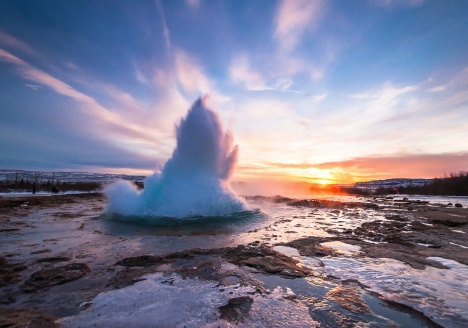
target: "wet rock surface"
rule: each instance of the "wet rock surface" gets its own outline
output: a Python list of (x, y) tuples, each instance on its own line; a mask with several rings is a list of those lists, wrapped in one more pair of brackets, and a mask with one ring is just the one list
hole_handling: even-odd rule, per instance
[(378, 220), (362, 223), (359, 227), (342, 231), (332, 230), (333, 236), (325, 238), (311, 237), (302, 238), (283, 244), (298, 249), (302, 256), (336, 256), (335, 250), (319, 245), (326, 241), (341, 241), (361, 247), (361, 254), (355, 256), (365, 256), (375, 258), (392, 258), (404, 262), (414, 268), (422, 270), (428, 265), (438, 268), (446, 268), (441, 263), (426, 259), (430, 257), (443, 257), (468, 265), (468, 240), (463, 230), (453, 231), (453, 228), (463, 229), (468, 223), (468, 212), (453, 208), (448, 208), (437, 206), (429, 207), (427, 203), (412, 202), (421, 206), (411, 216), (405, 213), (400, 215), (383, 213), (385, 220)]
[[(459, 250), (459, 247), (437, 238), (437, 236), (429, 236), (416, 232), (414, 233), (392, 233), (384, 238), (385, 242), (380, 244), (369, 243), (356, 236), (350, 236), (346, 234), (329, 238), (309, 237), (296, 240), (282, 245), (298, 249), (300, 254), (304, 256), (318, 257), (325, 256), (339, 256), (340, 254), (335, 250), (319, 244), (329, 241), (339, 241), (360, 247), (360, 253), (356, 253), (354, 256), (363, 256), (375, 258), (390, 258), (398, 260), (409, 265), (413, 268), (422, 270), (428, 265), (434, 267), (443, 269), (447, 267), (438, 262), (426, 259), (429, 257), (442, 257), (456, 260), (458, 262), (467, 264), (468, 253), (466, 249)], [(371, 240), (371, 235), (375, 234), (371, 230), (370, 234), (361, 235), (362, 239)], [(424, 246), (417, 244), (422, 242), (429, 243), (434, 243), (428, 246)], [(376, 231), (381, 227), (376, 222)], [(358, 229), (359, 233), (363, 229)]]
[(146, 255), (122, 259), (109, 268), (114, 271), (119, 267), (125, 267), (121, 270), (117, 270), (117, 274), (111, 278), (108, 286), (116, 288), (122, 288), (138, 282), (140, 277), (146, 274), (155, 272), (178, 273), (183, 277), (217, 281), (222, 285), (233, 279), (243, 285), (255, 286), (259, 291), (263, 291), (262, 284), (243, 273), (233, 276), (232, 270), (224, 271), (222, 267), (230, 264), (239, 267), (243, 266), (255, 269), (255, 272), (270, 274), (275, 274), (282, 277), (289, 278), (303, 277), (311, 274), (311, 270), (298, 266), (299, 261), (279, 253), (264, 245), (241, 245), (234, 248), (211, 249), (205, 250), (195, 249), (158, 256)]
[(63, 284), (80, 278), (84, 276), (90, 272), (89, 268), (86, 264), (80, 263), (71, 263), (66, 265), (56, 267), (48, 269), (43, 269), (36, 272), (25, 282), (23, 286), (23, 290), (28, 293), (32, 293), (36, 292), (41, 289), (45, 289), (57, 285)]
[(71, 258), (70, 257), (62, 256), (56, 256), (54, 257), (50, 257), (38, 259), (37, 262), (40, 263), (46, 262), (50, 263), (59, 262), (66, 262), (71, 260)]
[(0, 257), (0, 287), (7, 286), (8, 284), (20, 281), (20, 272), (26, 269), (25, 265), (19, 264), (12, 264), (7, 261), (4, 257)]
[(244, 265), (257, 269), (258, 271), (277, 275), (289, 278), (298, 277), (303, 277), (309, 275), (311, 271), (298, 266), (298, 261), (283, 255), (264, 245), (260, 245), (259, 247), (247, 245), (247, 246), (241, 245), (235, 248), (222, 249), (222, 253), (228, 262), (241, 266)]
[(236, 322), (240, 321), (247, 316), (254, 300), (250, 297), (244, 296), (242, 297), (233, 298), (229, 299), (228, 304), (220, 307), (219, 306), (220, 318), (232, 322)]
[[(283, 245), (291, 247), (298, 249), (299, 253), (303, 256), (315, 257), (315, 256), (319, 257), (326, 256), (335, 256), (336, 252), (332, 249), (324, 246), (321, 246), (320, 243), (331, 240), (329, 238), (317, 237), (307, 237), (303, 238), (287, 243), (280, 243), (277, 245)], [(340, 240), (338, 239), (332, 239), (335, 240)]]
[(311, 315), (321, 322), (324, 327), (357, 327), (361, 326), (372, 327), (401, 327), (393, 322), (384, 318), (375, 315), (367, 305), (357, 287), (350, 285), (341, 285), (329, 291), (323, 300), (312, 305), (310, 308)]
[(61, 327), (55, 323), (56, 318), (36, 312), (35, 310), (27, 308), (23, 309), (19, 308), (0, 308), (0, 327), (25, 328), (56, 328)]
[[(451, 259), (464, 264), (468, 264), (468, 249), (455, 245), (456, 244), (468, 247), (468, 242), (466, 234), (455, 232), (446, 223), (451, 222), (452, 218), (447, 218), (443, 219), (441, 214), (437, 215), (438, 219), (434, 220), (434, 212), (430, 212), (418, 213), (418, 217), (412, 219), (405, 222), (398, 221), (386, 222), (375, 221), (368, 223), (353, 231), (357, 239), (348, 241), (352, 244), (361, 246), (366, 255), (372, 257), (390, 257), (405, 262), (415, 268), (423, 269), (425, 265), (430, 265), (436, 267), (441, 268), (444, 267), (425, 258), (429, 257), (441, 257)], [(468, 217), (458, 217), (458, 222), (465, 224), (468, 223)], [(385, 242), (385, 244), (371, 244), (362, 241), (367, 240), (378, 242)]]

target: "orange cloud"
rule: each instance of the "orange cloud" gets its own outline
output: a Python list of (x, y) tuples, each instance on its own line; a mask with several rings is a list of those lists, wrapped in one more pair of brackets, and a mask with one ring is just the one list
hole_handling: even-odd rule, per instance
[[(274, 177), (274, 172), (282, 172), (287, 173), (276, 175), (285, 178), (290, 170), (306, 171), (312, 169), (327, 172), (331, 175), (331, 180), (336, 183), (350, 183), (360, 181), (395, 178), (433, 178), (442, 176), (445, 173), (456, 172), (462, 170), (468, 170), (468, 153), (452, 153), (448, 154), (412, 154), (395, 156), (377, 157), (366, 157), (358, 158), (342, 161), (321, 163), (317, 164), (303, 163), (264, 163), (263, 172), (271, 172)], [(305, 174), (302, 178), (311, 180), (314, 176), (308, 178)], [(249, 167), (248, 170), (252, 171), (252, 167)]]
[(422, 154), (406, 155), (391, 157), (377, 157), (361, 158), (340, 162), (319, 164), (318, 168), (327, 168), (338, 167), (349, 170), (355, 170), (363, 173), (367, 172), (367, 179), (374, 179), (400, 177), (407, 178), (432, 178), (440, 176), (446, 173), (468, 169), (468, 153), (454, 153), (450, 154)]

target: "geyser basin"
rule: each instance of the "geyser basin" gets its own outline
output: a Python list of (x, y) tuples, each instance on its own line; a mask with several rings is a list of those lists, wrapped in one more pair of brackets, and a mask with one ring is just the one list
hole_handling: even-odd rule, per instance
[(247, 204), (237, 196), (229, 186), (229, 180), (232, 175), (237, 161), (238, 147), (233, 145), (233, 139), (230, 133), (224, 131), (218, 115), (207, 107), (206, 97), (197, 99), (176, 129), (177, 146), (171, 157), (165, 165), (161, 173), (156, 173), (145, 180), (145, 189), (141, 192), (137, 191), (136, 187), (127, 181), (119, 181), (108, 187), (105, 192), (110, 201), (106, 211), (126, 216), (138, 216), (184, 218), (198, 216), (220, 216), (247, 210)]

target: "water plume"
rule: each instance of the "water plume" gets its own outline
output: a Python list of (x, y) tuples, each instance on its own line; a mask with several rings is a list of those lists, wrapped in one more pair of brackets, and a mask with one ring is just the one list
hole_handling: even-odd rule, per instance
[(177, 144), (172, 156), (165, 165), (160, 173), (156, 173), (145, 180), (145, 187), (143, 191), (139, 192), (134, 185), (127, 181), (119, 181), (106, 188), (105, 192), (110, 202), (106, 211), (127, 216), (149, 216), (183, 218), (197, 216), (219, 216), (247, 210), (245, 202), (236, 196), (229, 186), (229, 180), (233, 173), (238, 157), (238, 147), (233, 145), (233, 139), (231, 134), (224, 131), (218, 115), (207, 107), (206, 97), (197, 99), (176, 128), (176, 134)]

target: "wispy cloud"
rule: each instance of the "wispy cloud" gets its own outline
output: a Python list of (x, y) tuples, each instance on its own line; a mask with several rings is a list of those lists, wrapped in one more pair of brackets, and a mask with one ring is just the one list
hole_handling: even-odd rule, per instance
[(406, 102), (411, 94), (419, 89), (419, 85), (413, 85), (398, 87), (393, 85), (389, 82), (386, 82), (380, 89), (368, 92), (351, 95), (348, 97), (360, 100), (363, 104), (361, 114), (362, 118), (360, 122), (362, 124), (366, 124), (369, 126), (388, 120), (388, 116), (393, 116), (397, 113), (401, 113), (407, 110), (408, 105)]
[(429, 89), (429, 92), (438, 92), (445, 91), (446, 89), (446, 87), (444, 86), (439, 86)]
[(15, 38), (10, 35), (5, 33), (0, 30), (0, 45), (10, 47), (28, 54), (32, 54), (36, 53), (34, 51), (29, 45), (22, 41)]
[(397, 88), (399, 87), (394, 87), (391, 83), (387, 82), (382, 88), (376, 91), (367, 93), (361, 93), (349, 95), (350, 98), (361, 99), (374, 99), (378, 102), (383, 103), (387, 103), (392, 100), (401, 95), (406, 93), (415, 91), (419, 88), (417, 85), (413, 85)]
[(69, 68), (76, 70), (78, 69), (78, 66), (75, 64), (71, 62), (67, 62), (65, 65)]
[[(445, 84), (439, 85), (435, 87), (429, 88), (428, 91), (432, 93), (446, 91), (444, 92), (445, 98), (445, 102), (450, 105), (457, 105), (468, 101), (468, 67), (465, 67), (459, 72), (450, 78)], [(432, 82), (432, 80), (428, 82)]]
[(246, 55), (241, 55), (235, 57), (231, 65), (229, 70), (231, 81), (235, 83), (240, 83), (244, 85), (247, 90), (265, 90), (266, 87), (263, 76), (258, 72), (253, 70), (250, 66), (249, 60)]
[(231, 81), (236, 84), (242, 84), (248, 91), (267, 91), (290, 92), (296, 92), (290, 89), (293, 83), (292, 79), (288, 77), (272, 78), (268, 81), (260, 72), (253, 69), (250, 64), (248, 57), (245, 55), (235, 56), (229, 68), (229, 73)]
[[(326, 1), (321, 0), (281, 0), (276, 9), (273, 39), (276, 51), (267, 54), (269, 60), (265, 62), (257, 53), (235, 55), (229, 68), (229, 75), (231, 82), (243, 85), (248, 91), (265, 91), (298, 92), (291, 89), (298, 74), (306, 74), (312, 81), (317, 82), (323, 78), (326, 68), (335, 57), (328, 54), (331, 50), (327, 49), (317, 52), (317, 58), (305, 58), (299, 52), (295, 52), (304, 34), (313, 30), (318, 27), (325, 14)], [(325, 55), (325, 59), (319, 58)], [(256, 59), (251, 63), (252, 58)]]
[(182, 50), (177, 50), (175, 53), (175, 70), (179, 83), (181, 84), (185, 91), (190, 92), (197, 91), (202, 94), (210, 92), (212, 88), (209, 80), (202, 71), (199, 64), (192, 58)]
[(156, 1), (156, 5), (160, 15), (163, 27), (163, 33), (167, 49), (171, 49), (170, 31), (169, 30), (167, 26), (166, 20), (163, 8), (160, 2), (160, 0), (154, 0)]
[(328, 95), (329, 94), (324, 93), (323, 94), (319, 94), (319, 95), (312, 96), (313, 101), (316, 102), (320, 102), (326, 99)]
[(346, 134), (352, 136), (349, 140), (356, 151), (362, 154), (366, 151), (367, 155), (374, 153), (388, 154), (400, 152), (419, 152), (424, 153), (457, 152), (467, 149), (458, 143), (449, 140), (463, 140), (468, 138), (468, 130), (464, 130), (468, 116), (466, 109), (462, 104), (468, 101), (468, 90), (463, 85), (463, 78), (459, 75), (447, 82), (445, 92), (428, 92), (431, 88), (427, 88), (427, 83), (434, 84), (435, 80), (427, 80), (413, 85), (401, 86), (395, 86), (387, 82), (379, 89), (352, 95), (357, 101), (355, 107), (348, 105), (341, 109), (341, 115), (350, 123), (338, 131), (341, 138), (345, 138)]
[(378, 6), (385, 7), (406, 7), (408, 8), (420, 6), (424, 4), (425, 0), (371, 0), (370, 2)]
[(466, 67), (462, 70), (456, 75), (454, 77), (450, 82), (452, 85), (459, 86), (464, 86), (468, 85), (468, 67)]
[(36, 91), (40, 89), (42, 87), (38, 85), (28, 84), (26, 84), (24, 85)]
[(274, 35), (274, 39), (277, 43), (278, 49), (274, 59), (275, 66), (274, 69), (280, 75), (290, 78), (300, 73), (304, 73), (308, 75), (312, 81), (317, 82), (323, 78), (326, 70), (330, 63), (336, 60), (337, 44), (330, 39), (330, 35), (326, 36), (316, 33), (314, 35), (315, 43), (321, 44), (320, 50), (315, 52), (314, 56), (306, 58), (301, 55), (301, 52), (295, 51), (301, 45), (301, 40), (307, 32), (311, 33), (315, 32), (322, 23), (326, 15), (327, 9), (327, 2), (323, 0), (282, 0), (277, 7)]
[(282, 0), (278, 9), (276, 21), (276, 28), (275, 35), (279, 41), (283, 50), (290, 53), (295, 48), (304, 32), (308, 27), (312, 28), (318, 25), (324, 10), (324, 1), (320, 0)]
[(458, 105), (463, 103), (468, 102), (468, 90), (463, 90), (455, 93), (449, 97), (447, 99), (447, 103), (451, 105)]
[(69, 85), (34, 67), (28, 63), (0, 48), (0, 60), (16, 65), (18, 73), (25, 79), (41, 84), (50, 88), (62, 95), (69, 97), (74, 100), (83, 105), (82, 107), (83, 111), (95, 119), (102, 123), (110, 124), (112, 127), (108, 132), (114, 131), (132, 138), (149, 141), (151, 140), (149, 136), (141, 132), (138, 126), (134, 126), (129, 122), (120, 118), (119, 116), (103, 107), (92, 98), (76, 90)]
[(190, 6), (194, 8), (198, 8), (199, 4), (200, 6), (201, 0), (186, 0), (187, 4)]

